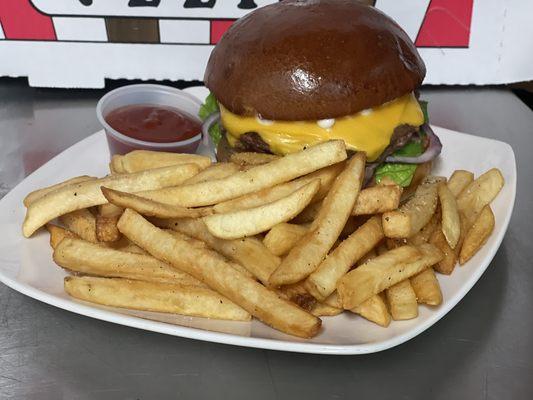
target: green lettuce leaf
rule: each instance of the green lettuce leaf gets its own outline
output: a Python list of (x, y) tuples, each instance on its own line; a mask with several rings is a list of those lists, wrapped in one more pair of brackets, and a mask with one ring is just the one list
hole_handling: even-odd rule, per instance
[(376, 169), (375, 176), (376, 183), (380, 183), (383, 178), (387, 177), (391, 179), (399, 185), (403, 187), (407, 187), (411, 182), (415, 171), (418, 165), (414, 164), (391, 163), (383, 163)]
[[(375, 178), (376, 182), (380, 183), (383, 178), (387, 177), (391, 179), (399, 185), (403, 187), (409, 186), (411, 182), (417, 166), (416, 164), (394, 163), (384, 163), (376, 169)], [(400, 156), (414, 157), (422, 154), (424, 150), (423, 145), (421, 140), (415, 140), (408, 143), (403, 147), (396, 151), (393, 155)], [(419, 101), (424, 117), (424, 122), (429, 123), (428, 110), (428, 101)], [(424, 135), (424, 133), (421, 127), (421, 134)]]
[[(202, 121), (203, 121), (210, 115), (215, 112), (219, 111), (218, 103), (214, 95), (211, 92), (206, 98), (200, 109), (198, 114)], [(217, 146), (222, 137), (222, 131), (220, 125), (217, 123), (213, 124), (209, 130), (209, 134), (215, 146)]]
[(428, 106), (428, 102), (423, 100), (419, 100), (419, 103), (423, 113), (424, 117), (424, 123), (429, 123)]

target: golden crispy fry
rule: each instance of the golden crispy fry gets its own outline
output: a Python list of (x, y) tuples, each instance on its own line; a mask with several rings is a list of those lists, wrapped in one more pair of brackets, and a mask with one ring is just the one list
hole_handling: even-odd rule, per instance
[(393, 238), (408, 238), (414, 235), (429, 222), (435, 211), (437, 206), (437, 184), (429, 181), (425, 181), (417, 188), (413, 197), (404, 204), (396, 211), (391, 211), (383, 213), (382, 218), (383, 228), (385, 236)]
[(203, 170), (211, 165), (211, 158), (194, 154), (177, 153), (143, 150), (135, 150), (121, 156), (114, 155), (112, 161), (113, 168), (117, 167), (117, 173), (133, 173), (152, 169), (165, 167), (182, 164), (196, 164), (199, 168)]
[(155, 222), (158, 226), (172, 229), (205, 242), (211, 248), (219, 252), (231, 260), (243, 266), (258, 279), (266, 285), (271, 274), (280, 265), (280, 259), (268, 251), (261, 241), (252, 237), (234, 240), (227, 240), (217, 238), (210, 233), (205, 225), (201, 220), (193, 219), (179, 219), (175, 220), (159, 220)]
[[(186, 235), (181, 232), (175, 231), (171, 229), (166, 229), (165, 231), (171, 234), (181, 240), (186, 241), (190, 245), (197, 249), (204, 249), (209, 250), (209, 246), (204, 242), (195, 238)], [(223, 256), (217, 253), (212, 253), (219, 256), (221, 260), (228, 262), (233, 268), (250, 278), (254, 278), (254, 275), (252, 274), (245, 268), (241, 265), (237, 263), (229, 261)]]
[(234, 302), (268, 325), (283, 332), (301, 337), (313, 337), (318, 333), (322, 321), (287, 301), (282, 299), (274, 292), (266, 288), (262, 285), (238, 272), (211, 251), (191, 248), (186, 241), (181, 240), (154, 226), (134, 211), (127, 209), (119, 221), (118, 227), (124, 235), (157, 258), (189, 273), (206, 284), (211, 288)]
[(438, 263), (434, 265), (434, 268), (437, 272), (448, 275), (452, 273), (454, 269), (457, 262), (457, 252), (452, 249), (449, 245), (441, 229), (436, 229), (430, 238), (429, 242), (441, 250), (444, 256), (442, 260)]
[(298, 224), (307, 224), (311, 223), (315, 220), (318, 215), (323, 204), (323, 201), (319, 201), (311, 204), (302, 211), (297, 217), (292, 220), (293, 223)]
[(441, 223), (442, 227), (442, 231), (450, 247), (454, 250), (459, 240), (461, 228), (461, 224), (456, 199), (446, 184), (440, 184), (438, 188), (439, 201), (440, 201), (442, 217)]
[(308, 231), (308, 226), (285, 223), (276, 225), (264, 236), (263, 243), (271, 253), (277, 256), (282, 256), (288, 253), (294, 246)]
[(494, 215), (489, 205), (487, 205), (481, 210), (471, 228), (466, 232), (463, 244), (462, 245), (459, 256), (459, 261), (461, 265), (467, 262), (470, 258), (474, 256), (485, 243), (494, 229), (495, 223)]
[(239, 172), (223, 179), (146, 192), (143, 196), (163, 203), (174, 204), (189, 207), (212, 205), (288, 181), (344, 160), (347, 156), (344, 142), (340, 140), (332, 140), (315, 145), (297, 153), (293, 153), (268, 163), (254, 167), (248, 170)]
[(98, 242), (96, 234), (96, 217), (87, 209), (81, 209), (62, 215), (58, 220), (64, 225), (67, 230), (71, 231), (83, 239), (94, 243)]
[[(394, 210), (398, 207), (402, 191), (398, 185), (381, 185), (361, 190), (359, 194), (351, 214), (354, 216), (376, 214)], [(300, 224), (312, 222), (319, 213), (321, 206), (321, 202), (313, 202), (294, 219), (294, 222)]]
[(217, 237), (225, 239), (235, 239), (243, 237), (250, 236), (266, 231), (278, 224), (289, 221), (302, 211), (309, 203), (318, 190), (320, 185), (320, 180), (316, 179), (303, 186), (287, 196), (276, 201), (254, 208), (231, 212), (224, 214), (215, 214), (202, 218), (210, 232)]
[(457, 204), (459, 209), (467, 219), (469, 226), (476, 220), (477, 216), (486, 205), (490, 204), (500, 191), (504, 184), (504, 179), (499, 169), (493, 168), (484, 173), (468, 185), (457, 198)]
[(323, 301), (323, 303), (335, 308), (343, 308), (342, 305), (342, 303), (337, 291), (335, 291)]
[(65, 187), (71, 185), (91, 180), (95, 180), (97, 178), (85, 175), (83, 176), (75, 177), (54, 185), (44, 188), (36, 190), (30, 193), (24, 198), (23, 202), (24, 206), (28, 207), (32, 203), (38, 199), (51, 192)]
[(345, 309), (351, 309), (372, 296), (416, 274), (426, 268), (440, 261), (443, 257), (441, 251), (434, 246), (429, 244), (425, 244), (417, 247), (409, 246), (405, 246), (391, 250), (373, 259), (353, 270), (340, 279), (337, 288)]
[(417, 298), (409, 279), (407, 279), (392, 286), (385, 291), (391, 315), (394, 320), (404, 320), (416, 318), (418, 315), (418, 309)]
[(296, 283), (282, 286), (276, 290), (282, 297), (296, 304), (302, 308), (307, 311), (311, 311), (317, 302), (313, 296), (309, 294), (304, 285), (303, 282), (298, 282)]
[(407, 240), (408, 243), (414, 245), (420, 245), (426, 243), (428, 243), (435, 230), (441, 229), (441, 214), (440, 207), (437, 207), (437, 209), (433, 215), (428, 223), (418, 232)]
[(334, 316), (339, 314), (345, 311), (341, 308), (336, 308), (331, 306), (324, 303), (316, 302), (310, 311), (312, 314), (318, 317), (325, 316)]
[(253, 166), (265, 164), (274, 160), (279, 159), (279, 156), (271, 154), (267, 154), (252, 152), (235, 152), (230, 157), (230, 161), (235, 164), (243, 166)]
[(359, 266), (363, 264), (371, 259), (376, 257), (378, 255), (375, 249), (376, 248), (372, 249), (363, 256), (356, 264), (356, 266)]
[(280, 199), (287, 196), (303, 186), (317, 179), (320, 179), (320, 188), (311, 201), (315, 202), (321, 199), (326, 195), (337, 175), (342, 171), (343, 163), (338, 163), (327, 167), (326, 167), (297, 179), (271, 187), (230, 200), (219, 203), (214, 206), (215, 213), (223, 213), (257, 207)]
[(54, 262), (65, 269), (75, 272), (90, 275), (106, 277), (115, 277), (147, 281), (155, 282), (178, 283), (185, 285), (206, 286), (193, 277), (162, 262), (149, 255), (137, 254), (108, 248), (79, 239), (65, 238), (55, 249), (53, 255)]
[(234, 174), (240, 170), (236, 164), (230, 163), (216, 163), (201, 171), (196, 175), (182, 183), (186, 185), (192, 184), (220, 179), (222, 179)]
[(474, 179), (474, 175), (472, 172), (463, 170), (457, 170), (453, 172), (453, 173), (447, 183), (448, 188), (457, 199), (460, 194)]
[(402, 188), (397, 185), (384, 185), (380, 184), (380, 185), (361, 190), (354, 207), (352, 211), (352, 215), (366, 215), (382, 213), (397, 209), (399, 205), (402, 192)]
[(247, 321), (251, 318), (250, 314), (226, 298), (207, 288), (175, 284), (148, 282), (117, 278), (83, 277), (70, 276), (65, 278), (64, 283), (65, 291), (74, 298), (108, 306), (148, 311), (230, 320)]
[(324, 260), (312, 274), (310, 274), (306, 281), (306, 287), (310, 293), (319, 300), (323, 300), (336, 290), (336, 286), (339, 279), (343, 277), (356, 262), (376, 246), (384, 237), (381, 225), (381, 219), (378, 215), (370, 219), (336, 247)]
[(344, 170), (336, 179), (329, 193), (324, 200), (322, 207), (317, 217), (313, 222), (309, 233), (304, 236), (290, 252), (270, 277), (270, 283), (275, 286), (294, 283), (304, 279), (315, 270), (326, 256), (339, 237), (354, 205), (364, 177), (366, 158), (365, 153), (356, 153), (348, 162)]
[(442, 304), (442, 292), (434, 271), (431, 266), (418, 274), (411, 277), (410, 280), (411, 285), (416, 295), (418, 303), (428, 304), (426, 305), (436, 306)]
[(29, 205), (23, 225), (23, 233), (25, 237), (29, 237), (39, 228), (55, 218), (73, 211), (107, 203), (99, 187), (103, 186), (128, 192), (135, 192), (150, 189), (156, 189), (179, 184), (197, 173), (199, 169), (194, 163), (174, 166), (140, 172), (135, 174), (113, 175), (103, 178), (83, 182), (57, 189), (38, 199)]
[(79, 238), (79, 236), (72, 232), (64, 228), (58, 226), (54, 224), (49, 223), (45, 226), (50, 235), (50, 245), (54, 250), (64, 238)]
[(113, 155), (110, 162), (109, 167), (111, 174), (124, 174), (125, 172), (122, 162), (123, 156), (121, 155)]
[(98, 206), (98, 212), (96, 216), (96, 235), (99, 242), (114, 242), (120, 239), (121, 236), (116, 225), (124, 209), (109, 203)]
[(123, 208), (130, 208), (146, 216), (161, 218), (186, 218), (184, 217), (194, 218), (209, 215), (213, 212), (211, 208), (198, 208), (194, 209), (160, 203), (132, 194), (103, 187), (101, 189), (105, 197), (110, 203)]
[(390, 323), (391, 317), (384, 299), (380, 294), (373, 296), (366, 300), (362, 303), (355, 307), (350, 310), (351, 311), (370, 321), (375, 323), (383, 327), (387, 327)]
[(108, 248), (126, 252), (137, 254), (148, 254), (144, 250), (133, 243), (123, 236), (121, 234), (119, 240), (112, 242), (102, 242), (98, 244)]

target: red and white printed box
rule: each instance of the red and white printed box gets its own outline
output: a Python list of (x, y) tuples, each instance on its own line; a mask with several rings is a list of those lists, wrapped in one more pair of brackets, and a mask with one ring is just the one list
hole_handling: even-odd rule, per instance
[[(278, 0), (0, 0), (0, 76), (27, 76), (31, 86), (101, 88), (105, 78), (192, 80), (201, 80), (206, 62), (213, 47), (236, 19), (257, 8), (273, 3)], [(392, 17), (405, 29), (417, 46), (427, 65), (428, 73), (425, 82), (429, 84), (494, 84), (533, 80), (533, 70), (530, 66), (529, 50), (533, 44), (533, 25), (530, 20), (533, 10), (533, 3), (525, 1), (505, 2), (498, 0), (367, 0)]]

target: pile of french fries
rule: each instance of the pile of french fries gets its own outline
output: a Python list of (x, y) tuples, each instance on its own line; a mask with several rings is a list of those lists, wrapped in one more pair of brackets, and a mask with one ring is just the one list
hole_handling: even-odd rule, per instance
[(481, 248), (494, 229), (495, 218), (489, 205), (504, 185), (502, 174), (494, 168), (474, 179), (472, 172), (457, 170), (449, 178), (428, 176), (411, 195), (402, 197), (402, 188), (387, 180), (366, 188), (362, 187), (366, 161), (364, 153), (357, 153), (348, 159), (343, 141), (332, 140), (283, 157), (248, 153), (236, 154), (228, 163), (212, 163), (209, 158), (196, 155), (138, 151), (112, 158), (109, 175), (103, 178), (81, 176), (31, 193), (23, 200), (27, 210), (22, 233), (28, 238), (44, 225), (49, 230), (54, 262), (71, 273), (64, 281), (65, 292), (77, 299), (109, 306), (229, 320), (248, 321), (253, 317), (287, 334), (308, 338), (320, 333), (321, 316), (331, 316), (346, 312), (355, 313), (385, 328), (393, 320), (417, 318), (419, 304), (438, 306), (443, 299), (436, 273), (451, 274), (457, 263), (464, 264)]

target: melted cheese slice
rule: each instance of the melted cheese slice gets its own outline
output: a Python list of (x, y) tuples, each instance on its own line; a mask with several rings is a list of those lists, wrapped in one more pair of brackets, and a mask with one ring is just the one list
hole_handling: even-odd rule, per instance
[(414, 126), (419, 126), (423, 124), (424, 118), (421, 108), (414, 94), (410, 93), (381, 106), (352, 115), (336, 119), (334, 124), (329, 128), (321, 128), (317, 121), (263, 121), (255, 117), (244, 117), (232, 113), (220, 105), (222, 123), (228, 133), (228, 141), (233, 147), (240, 135), (249, 132), (257, 132), (270, 147), (271, 151), (281, 155), (298, 151), (307, 146), (330, 139), (343, 139), (348, 149), (366, 152), (369, 161), (375, 160), (385, 149), (389, 144), (394, 130), (398, 125), (407, 124)]

